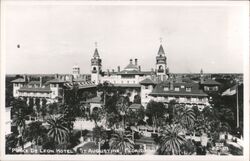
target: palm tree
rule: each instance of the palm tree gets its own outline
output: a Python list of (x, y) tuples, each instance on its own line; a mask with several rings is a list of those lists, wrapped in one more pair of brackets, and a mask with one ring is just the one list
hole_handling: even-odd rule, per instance
[(51, 116), (51, 118), (47, 120), (48, 125), (49, 123), (49, 127), (48, 130), (49, 128), (47, 135), (48, 133), (48, 136), (52, 138), (55, 145), (65, 143), (68, 139), (69, 134), (69, 130), (65, 127), (63, 117), (61, 116)]
[(128, 113), (129, 109), (129, 98), (127, 97), (120, 97), (117, 103), (118, 111), (119, 113), (122, 117), (122, 124), (124, 130), (125, 128), (125, 115)]
[(182, 127), (179, 125), (175, 124), (171, 126), (169, 125), (167, 125), (165, 129), (161, 132), (160, 141), (160, 146), (158, 150), (159, 154), (178, 155), (182, 154), (181, 153), (181, 147), (186, 141), (185, 136), (184, 136)]
[(25, 115), (22, 109), (17, 110), (19, 111), (14, 111), (15, 115), (14, 113), (13, 124), (15, 124), (17, 126), (19, 135), (18, 137), (20, 138), (19, 143), (19, 145), (20, 143), (23, 149), (24, 147), (24, 141), (23, 137), (25, 128), (26, 130)]
[(132, 139), (132, 135), (130, 133), (123, 131), (116, 131), (113, 135), (112, 133), (112, 137), (110, 141), (111, 145), (111, 149), (118, 149), (123, 155), (127, 153), (127, 149), (128, 151), (133, 149), (134, 147), (134, 143)]
[(178, 107), (177, 107), (175, 116), (174, 121), (174, 122), (179, 123), (180, 123), (180, 124), (183, 128), (187, 130), (188, 129), (192, 129), (194, 125), (195, 119), (195, 114), (193, 109), (191, 108), (186, 107), (188, 106), (180, 106)]

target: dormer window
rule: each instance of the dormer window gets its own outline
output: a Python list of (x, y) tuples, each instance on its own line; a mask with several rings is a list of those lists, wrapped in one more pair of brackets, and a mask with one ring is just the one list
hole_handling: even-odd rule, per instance
[(186, 87), (186, 92), (191, 92), (191, 87)]
[(180, 91), (179, 87), (175, 87), (174, 90), (175, 91)]
[(169, 87), (164, 87), (163, 91), (164, 90), (165, 91), (169, 91)]

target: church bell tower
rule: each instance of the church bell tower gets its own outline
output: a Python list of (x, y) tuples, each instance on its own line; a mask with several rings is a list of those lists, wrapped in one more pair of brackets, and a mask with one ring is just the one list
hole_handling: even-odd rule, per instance
[(158, 53), (156, 57), (156, 74), (158, 78), (162, 81), (166, 80), (168, 76), (167, 77), (168, 72), (167, 67), (167, 60), (162, 44), (161, 44), (159, 48)]
[(95, 84), (99, 84), (100, 82), (101, 75), (100, 75), (102, 71), (102, 60), (100, 58), (99, 53), (97, 47), (97, 43), (95, 43), (96, 46), (93, 57), (91, 60), (91, 81), (95, 83)]

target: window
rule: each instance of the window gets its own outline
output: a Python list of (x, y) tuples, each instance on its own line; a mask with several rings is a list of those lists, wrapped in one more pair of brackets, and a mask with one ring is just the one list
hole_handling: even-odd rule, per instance
[(53, 95), (55, 95), (55, 91), (53, 91)]
[(179, 91), (179, 87), (175, 87), (174, 90), (175, 91)]
[(149, 88), (147, 84), (145, 87), (145, 89), (148, 89)]
[(181, 88), (185, 88), (185, 86), (183, 85), (181, 85)]
[(164, 90), (165, 91), (169, 91), (169, 87), (164, 87), (163, 91)]
[(187, 92), (191, 92), (191, 87), (187, 87), (186, 90)]

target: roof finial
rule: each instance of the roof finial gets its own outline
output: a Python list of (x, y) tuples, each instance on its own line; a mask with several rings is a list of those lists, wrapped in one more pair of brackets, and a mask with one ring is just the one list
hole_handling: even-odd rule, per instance
[(95, 48), (97, 48), (97, 44), (98, 45), (96, 41), (95, 41), (94, 45), (95, 43)]
[(161, 36), (160, 38), (160, 42), (162, 45), (162, 42), (163, 38)]

